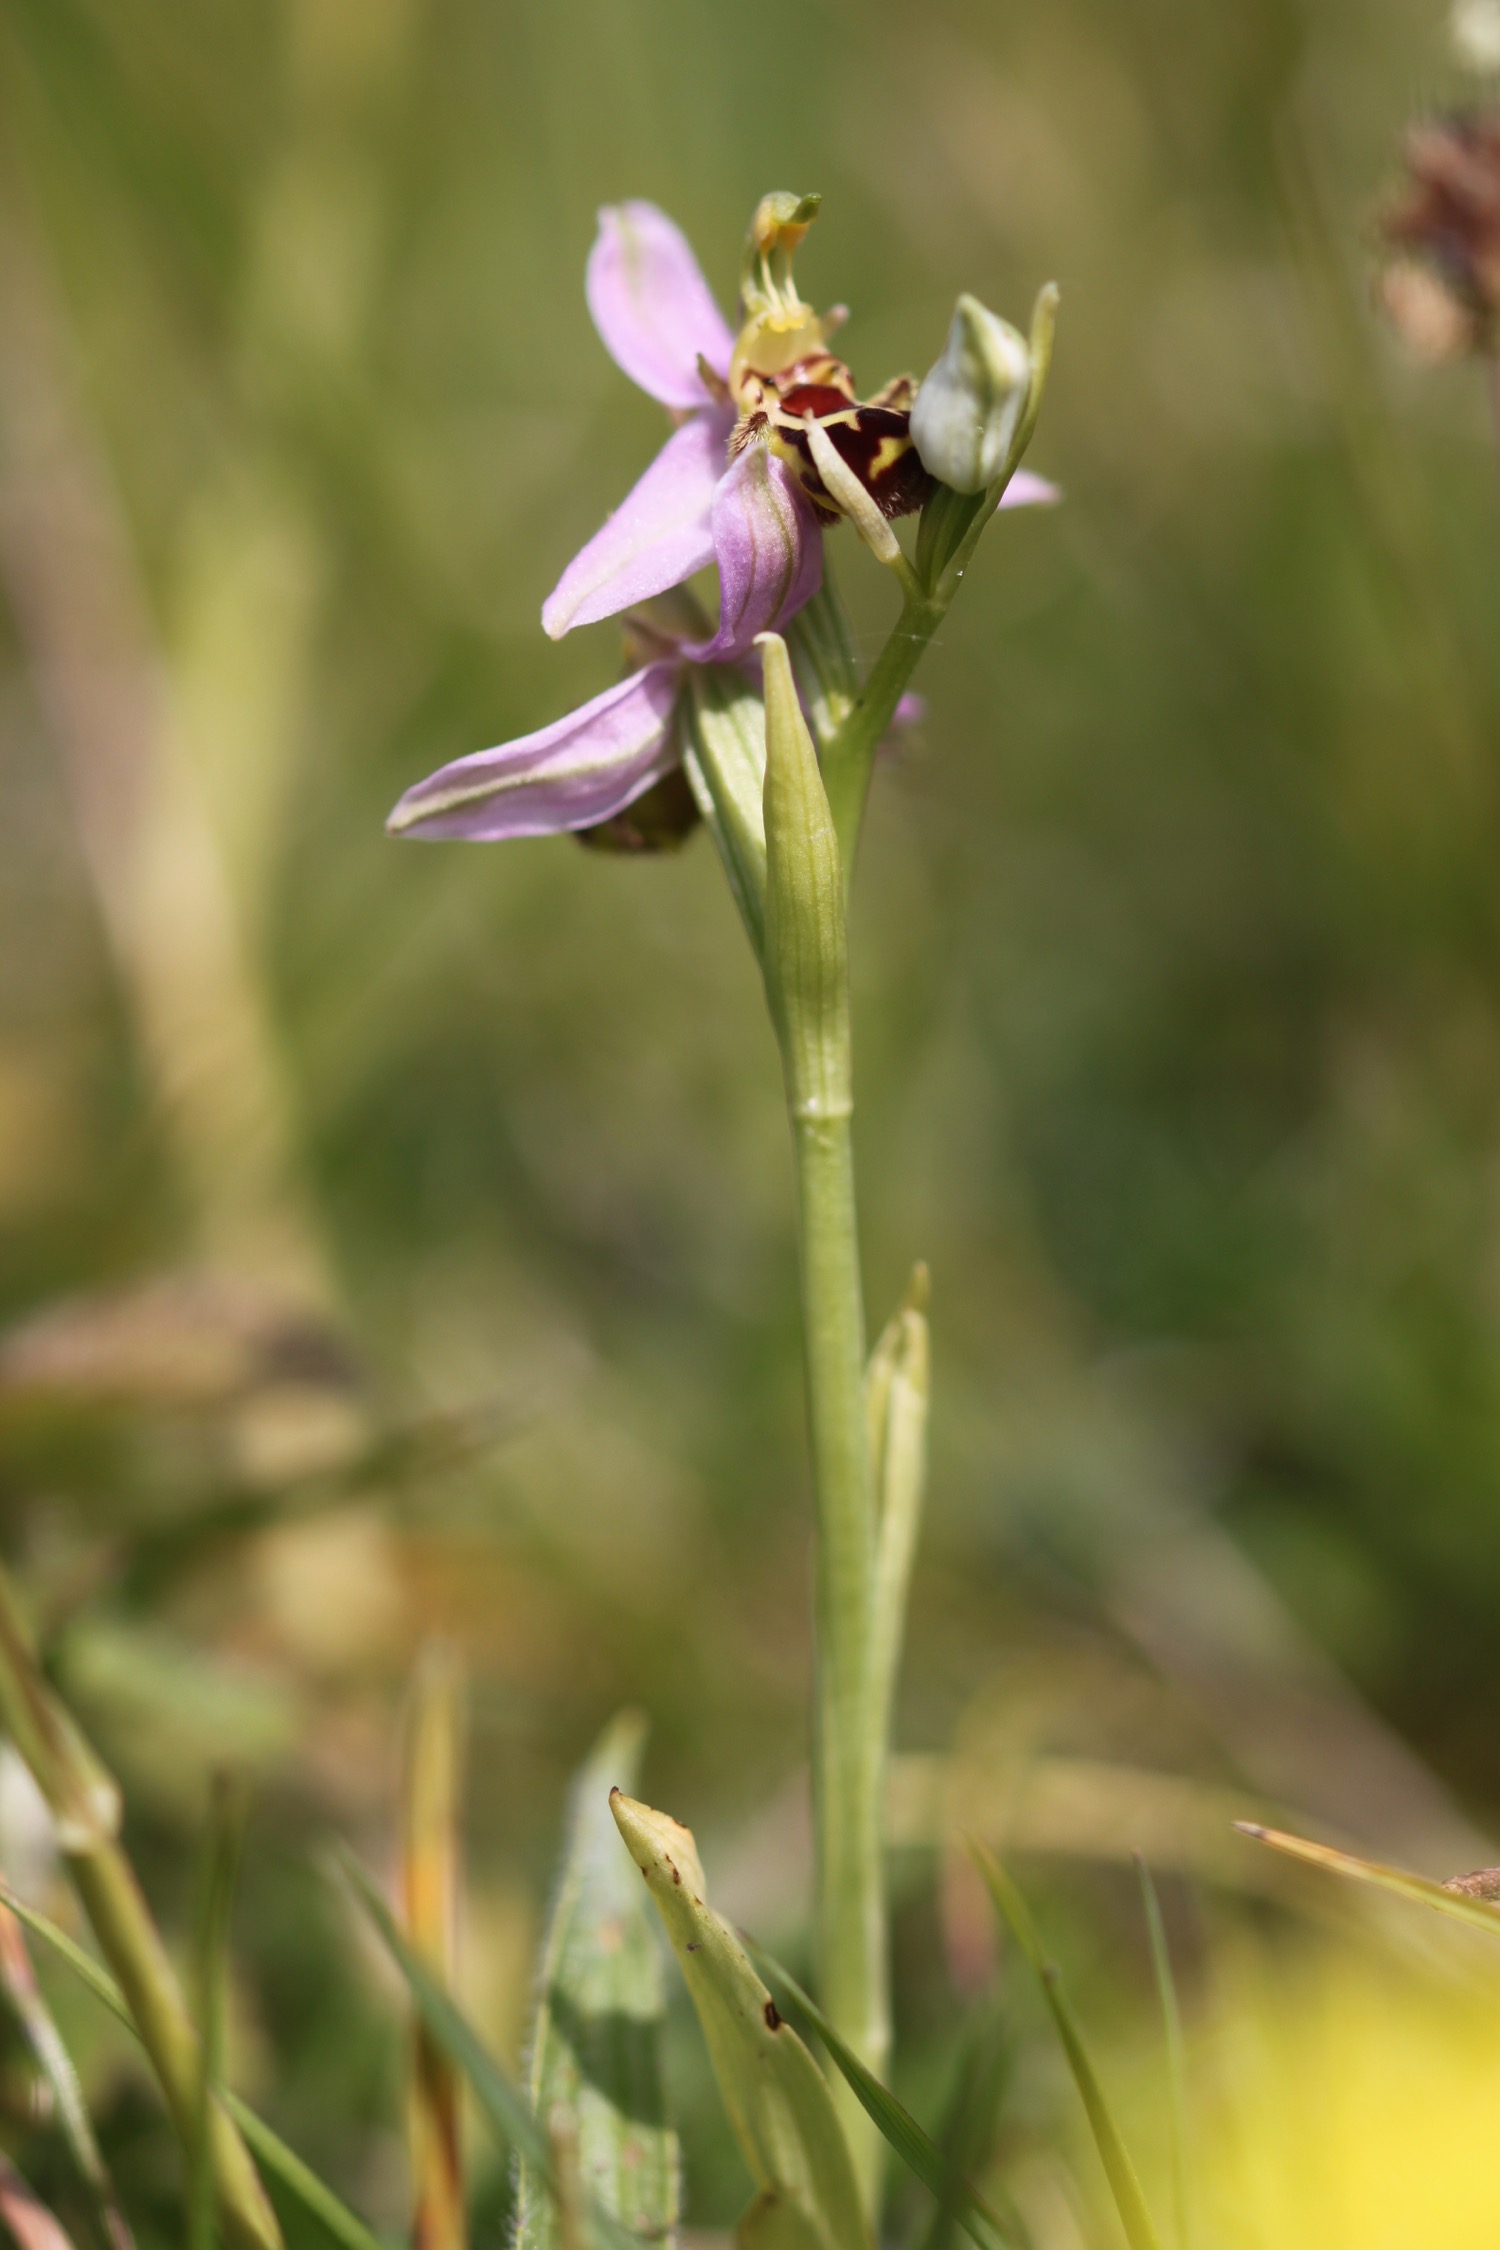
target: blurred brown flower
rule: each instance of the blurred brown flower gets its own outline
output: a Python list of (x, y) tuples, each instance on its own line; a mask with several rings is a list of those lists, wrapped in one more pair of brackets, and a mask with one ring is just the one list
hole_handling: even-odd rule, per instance
[(1406, 190), (1384, 215), (1380, 232), (1392, 256), (1381, 277), (1381, 300), (1392, 319), (1422, 357), (1439, 361), (1467, 351), (1493, 353), (1500, 338), (1500, 112), (1479, 110), (1426, 121), (1410, 129), (1405, 143)]

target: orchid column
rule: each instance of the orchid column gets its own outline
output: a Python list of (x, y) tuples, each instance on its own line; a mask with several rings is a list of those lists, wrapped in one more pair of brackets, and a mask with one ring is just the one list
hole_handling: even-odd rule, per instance
[[(570, 829), (607, 848), (667, 849), (700, 822), (710, 830), (759, 966), (780, 1049), (793, 1144), (814, 1494), (816, 1935), (821, 2003), (834, 2028), (879, 2076), (887, 2068), (889, 2019), (882, 1825), (888, 1730), (923, 1483), (927, 1349), (922, 1268), (867, 1367), (855, 1206), (846, 897), (876, 750), (898, 720), (903, 693), (996, 509), (1055, 496), (1019, 467), (1041, 401), (1056, 293), (1043, 292), (1029, 343), (971, 299), (961, 299), (946, 352), (922, 388), (903, 376), (866, 400), (828, 344), (842, 314), (818, 316), (797, 294), (790, 266), (819, 200), (772, 194), (757, 207), (742, 259), (738, 334), (724, 323), (681, 234), (651, 205), (605, 210), (586, 274), (590, 311), (616, 362), (674, 414), (676, 426), (654, 464), (567, 570), (542, 610), (550, 634), (623, 612), (631, 671), (568, 717), (502, 747), (457, 759), (406, 793), (389, 825), (420, 838), (500, 839)], [(823, 532), (845, 521), (900, 585), (903, 606), (886, 646), (862, 681), (842, 613), (823, 573)], [(878, 2215), (879, 2139), (842, 2080), (833, 2090), (869, 2223)], [(684, 583), (711, 562), (718, 566), (719, 618), (713, 629)], [(891, 521), (921, 511), (910, 559)]]

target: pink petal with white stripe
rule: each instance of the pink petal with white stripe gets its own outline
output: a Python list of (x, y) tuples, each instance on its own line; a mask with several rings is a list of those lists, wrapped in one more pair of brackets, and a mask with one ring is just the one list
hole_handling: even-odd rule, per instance
[(700, 355), (719, 378), (727, 375), (733, 340), (685, 238), (672, 221), (650, 203), (635, 201), (600, 209), (598, 233), (586, 266), (586, 298), (597, 329), (615, 362), (647, 393), (671, 408), (691, 408), (707, 404), (712, 396), (697, 367)]
[(682, 674), (677, 662), (663, 661), (651, 664), (548, 727), (507, 744), (455, 760), (406, 792), (387, 821), (388, 832), (424, 840), (494, 841), (592, 827), (620, 812), (680, 760), (674, 714)]

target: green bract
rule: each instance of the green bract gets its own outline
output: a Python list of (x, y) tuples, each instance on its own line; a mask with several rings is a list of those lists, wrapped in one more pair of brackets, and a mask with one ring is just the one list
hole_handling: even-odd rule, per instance
[(741, 2250), (872, 2250), (849, 2149), (826, 2082), (807, 2047), (777, 2010), (773, 1997), (729, 1926), (707, 1906), (703, 1873), (691, 1831), (615, 1789), (609, 1799), (620, 1833), (656, 1904), (696, 2008), (726, 2113), (759, 2193), (736, 2229)]

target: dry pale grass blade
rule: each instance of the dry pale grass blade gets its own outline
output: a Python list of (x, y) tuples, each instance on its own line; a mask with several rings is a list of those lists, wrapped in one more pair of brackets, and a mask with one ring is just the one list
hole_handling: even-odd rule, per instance
[(246, 941), (182, 706), (172, 694), (146, 586), (107, 450), (91, 415), (80, 344), (44, 227), (14, 176), (0, 231), (0, 321), (8, 343), (0, 363), (0, 569), (24, 662), (58, 752), (90, 878), (140, 1038), (145, 1065), (196, 1211), (203, 1246), (228, 1267), (272, 1273), (319, 1303), (332, 1295), (323, 1249), (300, 1183), (288, 1086), (274, 1028)]
[(39, 2200), (8, 2158), (0, 2156), (0, 2218), (18, 2250), (74, 2250), (70, 2238), (53, 2215)]
[(563, 1865), (541, 1958), (528, 2078), (532, 2106), (552, 2145), (556, 2196), (523, 2158), (517, 2171), (515, 2250), (569, 2250), (568, 2156), (598, 2202), (633, 2233), (654, 2244), (671, 2240), (679, 2214), (679, 2160), (676, 2136), (667, 2122), (660, 2047), (665, 2001), (659, 1946), (648, 1901), (610, 1814), (610, 1789), (634, 1786), (646, 1732), (642, 1715), (627, 1710), (609, 1724), (576, 1778)]
[[(402, 1782), (401, 1889), (404, 1923), (411, 1945), (443, 1989), (453, 1989), (461, 1892), (460, 1810), (463, 1758), (463, 1691), (458, 1667), (452, 1652), (436, 1644), (425, 1651), (417, 1668), (408, 1718)], [(453, 2061), (420, 2020), (414, 2027), (408, 2111), (414, 2188), (413, 2250), (465, 2250), (467, 2236), (461, 2146), (461, 2079)]]
[(1377, 1887), (1390, 1894), (1427, 1907), (1493, 1936), (1500, 1936), (1500, 1870), (1482, 1870), (1476, 1874), (1440, 1881), (1375, 1861), (1315, 1841), (1253, 1823), (1236, 1822), (1239, 1832), (1276, 1850), (1325, 1871)]
[(74, 2066), (36, 1978), (19, 1919), (6, 1907), (0, 1904), (0, 1979), (37, 2063), (48, 2082), (60, 2121), (80, 2174), (92, 2194), (100, 2227), (112, 2250), (132, 2250), (132, 2238), (96, 2138)]
[(866, 1378), (866, 1412), (878, 1522), (871, 1666), (871, 1723), (879, 1727), (880, 1753), (884, 1756), (903, 1643), (910, 1580), (921, 1523), (925, 1486), (930, 1374), (929, 1332), (926, 1311), (929, 1289), (928, 1268), (920, 1262), (914, 1267), (904, 1298), (872, 1352)]

